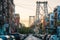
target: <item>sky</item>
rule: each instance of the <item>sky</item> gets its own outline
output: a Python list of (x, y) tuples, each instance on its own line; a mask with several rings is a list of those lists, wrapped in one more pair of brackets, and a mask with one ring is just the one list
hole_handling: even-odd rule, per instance
[(36, 1), (48, 1), (48, 12), (52, 12), (54, 8), (58, 5), (60, 5), (60, 0), (14, 0), (15, 8), (15, 13), (18, 13), (20, 16), (20, 21), (26, 25), (27, 27), (29, 23), (28, 20), (29, 22), (29, 16), (35, 16), (36, 12)]

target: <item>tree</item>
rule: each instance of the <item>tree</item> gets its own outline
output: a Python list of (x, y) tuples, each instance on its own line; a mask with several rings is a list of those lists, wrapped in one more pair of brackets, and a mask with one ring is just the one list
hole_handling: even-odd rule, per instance
[(57, 25), (60, 26), (60, 21), (57, 21)]
[(32, 29), (30, 28), (23, 27), (19, 29), (19, 33), (23, 34), (27, 34), (34, 33)]

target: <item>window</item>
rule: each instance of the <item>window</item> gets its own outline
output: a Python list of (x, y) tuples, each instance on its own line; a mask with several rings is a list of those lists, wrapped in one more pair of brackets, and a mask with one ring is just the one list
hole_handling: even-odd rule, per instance
[(58, 20), (60, 20), (60, 12), (58, 15)]
[(54, 19), (53, 15), (52, 18), (53, 19)]
[(60, 13), (60, 10), (59, 11)]
[(51, 21), (51, 25), (54, 25), (53, 22), (54, 21)]

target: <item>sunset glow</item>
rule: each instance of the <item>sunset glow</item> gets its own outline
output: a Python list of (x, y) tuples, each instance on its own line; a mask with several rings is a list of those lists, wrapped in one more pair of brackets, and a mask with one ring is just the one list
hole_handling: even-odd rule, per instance
[[(15, 6), (15, 10), (16, 12), (14, 13), (19, 13), (20, 15), (20, 21), (26, 25), (27, 27), (29, 24), (29, 20), (28, 22), (29, 16), (35, 16), (36, 12), (36, 1), (46, 1), (44, 0), (17, 0), (19, 1), (15, 0), (14, 0)], [(48, 2), (48, 4), (51, 8), (48, 7), (49, 12), (50, 12), (58, 5), (60, 5), (60, 1), (59, 0), (55, 1), (57, 0), (47, 0)], [(53, 2), (54, 2), (54, 3), (53, 4)]]

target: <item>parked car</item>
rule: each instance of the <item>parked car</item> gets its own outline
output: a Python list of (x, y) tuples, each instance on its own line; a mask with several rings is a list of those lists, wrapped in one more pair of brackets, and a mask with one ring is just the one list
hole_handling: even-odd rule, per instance
[(20, 38), (21, 40), (25, 39), (28, 35), (26, 34), (20, 34)]
[(49, 33), (46, 38), (46, 40), (50, 40), (49, 39), (51, 36)]
[(15, 38), (15, 40), (20, 40), (20, 35), (18, 33), (14, 33), (9, 35), (13, 35)]
[(1, 37), (0, 40), (3, 40)]
[(16, 40), (15, 37), (16, 36), (10, 35), (10, 40)]
[(10, 36), (8, 35), (0, 35), (0, 40), (10, 40)]
[(52, 36), (48, 39), (51, 40), (58, 40), (57, 35), (50, 35)]

